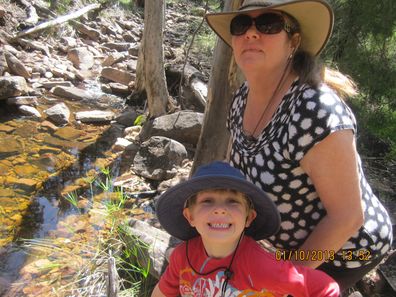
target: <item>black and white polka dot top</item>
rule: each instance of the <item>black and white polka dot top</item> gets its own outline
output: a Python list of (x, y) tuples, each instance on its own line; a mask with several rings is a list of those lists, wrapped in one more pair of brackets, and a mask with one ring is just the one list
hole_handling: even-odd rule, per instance
[[(248, 86), (246, 81), (236, 93), (231, 106), (227, 122), (227, 126), (231, 133), (233, 143), (230, 158), (231, 165), (241, 170), (249, 180), (264, 190), (276, 204), (281, 215), (281, 228), (277, 234), (268, 239), (275, 247), (287, 250), (294, 250), (300, 246), (326, 213), (324, 208), (312, 182), (299, 163), (309, 149), (322, 140), (331, 133), (339, 130), (350, 129), (356, 134), (356, 125), (354, 115), (347, 105), (329, 88), (324, 85), (318, 90), (304, 84), (300, 86), (297, 79), (292, 85), (278, 107), (270, 122), (257, 139), (252, 140), (244, 135), (242, 128), (242, 121), (248, 93)], [(389, 251), (392, 239), (392, 225), (387, 212), (373, 193), (363, 173), (361, 163), (359, 158), (359, 167), (360, 181), (365, 218), (364, 224), (356, 234), (347, 241), (343, 247), (336, 255), (332, 265), (339, 267), (354, 268), (370, 263), (367, 258), (361, 256), (359, 251), (363, 251), (373, 259)], [(352, 259), (348, 258), (352, 254)]]

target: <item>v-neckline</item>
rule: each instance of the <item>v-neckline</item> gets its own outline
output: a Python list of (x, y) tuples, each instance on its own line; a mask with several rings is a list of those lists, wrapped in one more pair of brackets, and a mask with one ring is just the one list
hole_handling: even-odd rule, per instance
[(240, 122), (240, 127), (241, 135), (244, 140), (249, 143), (256, 142), (262, 139), (264, 135), (268, 134), (269, 131), (276, 121), (278, 115), (279, 115), (282, 108), (285, 102), (285, 99), (289, 93), (290, 94), (292, 89), (298, 84), (299, 78), (300, 77), (296, 77), (292, 82), (286, 93), (283, 96), (270, 118), (268, 122), (261, 130), (259, 134), (255, 137), (252, 135), (247, 135), (243, 125), (245, 112), (247, 104), (247, 100), (249, 92), (249, 86), (247, 82), (246, 83), (247, 90), (242, 98), (242, 105), (241, 116), (242, 118)]

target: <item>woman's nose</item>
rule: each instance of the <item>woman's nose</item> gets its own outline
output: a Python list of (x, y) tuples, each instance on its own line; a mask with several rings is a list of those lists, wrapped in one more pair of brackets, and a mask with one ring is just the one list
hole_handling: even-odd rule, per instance
[(251, 26), (248, 29), (245, 34), (245, 38), (254, 38), (254, 39), (259, 37), (259, 32), (256, 27), (254, 21)]

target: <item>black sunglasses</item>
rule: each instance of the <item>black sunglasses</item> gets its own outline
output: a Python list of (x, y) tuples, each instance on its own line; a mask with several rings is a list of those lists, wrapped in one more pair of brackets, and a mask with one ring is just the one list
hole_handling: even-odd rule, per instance
[(255, 18), (250, 17), (249, 15), (241, 14), (236, 16), (231, 20), (230, 27), (230, 33), (235, 36), (239, 36), (245, 34), (252, 25), (254, 24), (258, 31), (264, 34), (276, 34), (284, 30), (289, 34), (291, 33), (292, 29), (290, 25), (286, 22), (284, 18), (281, 14), (273, 13), (265, 13), (260, 15)]

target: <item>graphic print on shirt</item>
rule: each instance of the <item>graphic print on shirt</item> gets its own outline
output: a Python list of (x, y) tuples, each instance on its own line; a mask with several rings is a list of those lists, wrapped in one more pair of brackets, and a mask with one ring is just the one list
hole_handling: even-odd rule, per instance
[[(195, 272), (190, 268), (187, 268), (180, 270), (180, 292), (182, 297), (221, 297), (221, 293), (222, 289), (225, 279), (224, 271), (220, 271), (215, 275), (215, 279), (204, 277), (196, 278)], [(277, 297), (274, 294), (266, 290), (259, 291), (255, 291), (250, 289), (241, 291), (235, 288), (228, 282), (226, 290), (224, 297), (240, 297), (244, 296), (255, 297)]]

